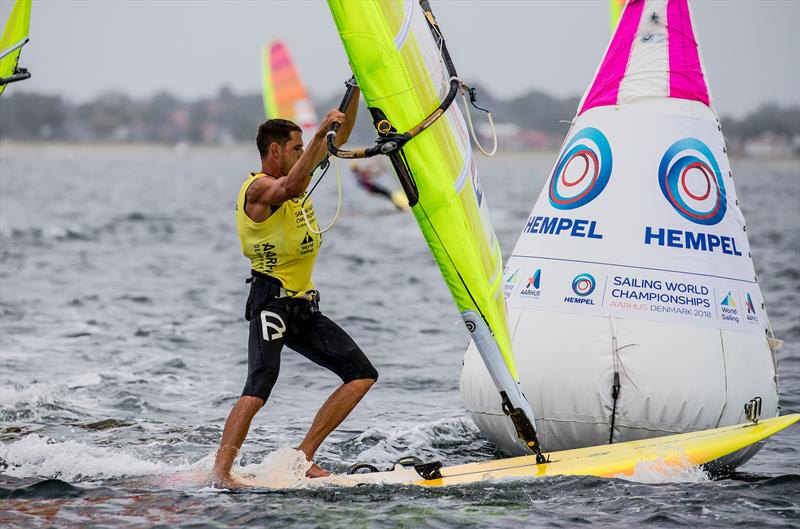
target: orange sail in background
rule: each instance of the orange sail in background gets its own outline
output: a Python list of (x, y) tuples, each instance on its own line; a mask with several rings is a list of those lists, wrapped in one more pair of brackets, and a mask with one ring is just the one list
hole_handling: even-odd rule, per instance
[(318, 124), (317, 116), (312, 103), (289, 54), (288, 49), (282, 41), (277, 40), (264, 47), (262, 56), (263, 74), (263, 94), (265, 111), (267, 118), (281, 118), (291, 120), (303, 129), (303, 134), (306, 140), (314, 133)]

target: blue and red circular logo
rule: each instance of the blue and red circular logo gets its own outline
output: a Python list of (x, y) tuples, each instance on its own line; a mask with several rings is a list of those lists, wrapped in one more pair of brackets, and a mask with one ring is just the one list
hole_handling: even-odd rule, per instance
[(600, 194), (606, 186), (610, 178), (612, 167), (612, 158), (610, 146), (607, 139), (601, 131), (592, 127), (587, 127), (578, 132), (565, 147), (554, 169), (549, 186), (549, 199), (552, 206), (558, 209), (567, 210), (578, 208), (590, 202)]
[(574, 293), (579, 296), (584, 297), (590, 295), (594, 291), (596, 284), (594, 277), (590, 274), (586, 273), (582, 273), (575, 277), (572, 282), (572, 288)]
[(726, 190), (717, 161), (706, 144), (696, 138), (685, 138), (674, 143), (665, 153), (660, 163), (658, 174), (660, 187), (663, 194), (677, 212), (685, 218), (697, 224), (714, 225), (721, 221), (726, 212)]

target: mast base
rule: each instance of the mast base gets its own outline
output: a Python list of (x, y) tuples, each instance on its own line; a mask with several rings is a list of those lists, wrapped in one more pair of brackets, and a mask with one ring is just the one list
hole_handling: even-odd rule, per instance
[(517, 435), (526, 445), (536, 457), (537, 464), (543, 464), (549, 462), (549, 458), (546, 458), (542, 453), (537, 434), (533, 425), (522, 409), (513, 407), (505, 391), (500, 392), (502, 400), (502, 410), (513, 422)]

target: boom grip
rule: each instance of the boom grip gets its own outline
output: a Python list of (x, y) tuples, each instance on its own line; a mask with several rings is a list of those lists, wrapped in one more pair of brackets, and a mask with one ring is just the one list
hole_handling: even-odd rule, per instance
[[(338, 108), (339, 112), (345, 112), (352, 100), (355, 90), (358, 86), (354, 76), (352, 76), (344, 83), (347, 88)], [(326, 136), (328, 152), (335, 154), (339, 151), (334, 142), (335, 135), (341, 125), (340, 123), (333, 123), (330, 128), (330, 130)]]
[[(344, 83), (347, 89), (342, 99), (338, 108), (339, 111), (344, 113), (349, 106), (352, 100), (354, 92), (358, 85), (357, 84), (354, 75)], [(333, 123), (330, 130), (333, 132), (337, 132), (340, 127), (340, 123)]]

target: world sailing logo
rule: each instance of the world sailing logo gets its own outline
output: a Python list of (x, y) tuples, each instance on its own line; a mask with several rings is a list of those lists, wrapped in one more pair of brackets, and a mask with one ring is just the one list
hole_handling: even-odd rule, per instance
[(307, 230), (306, 234), (300, 244), (300, 250), (299, 255), (305, 255), (313, 252), (314, 248), (314, 240)]
[(680, 215), (694, 223), (705, 225), (715, 225), (722, 220), (726, 212), (726, 190), (717, 161), (708, 147), (701, 141), (695, 138), (684, 138), (674, 143), (665, 153), (660, 163), (658, 172), (659, 184), (663, 195)]
[(729, 292), (725, 298), (723, 299), (722, 304), (724, 306), (728, 306), (734, 308), (736, 307), (735, 300), (732, 294), (733, 293), (729, 291)]
[(518, 267), (510, 276), (508, 276), (504, 283), (504, 297), (507, 301), (511, 295), (517, 282), (517, 278), (519, 271)]
[(520, 269), (516, 269), (505, 281), (506, 285), (513, 285), (516, 281), (517, 275)]
[(723, 300), (720, 307), (721, 311), (721, 318), (724, 320), (739, 323), (740, 321), (739, 315), (735, 299), (731, 290)]
[(552, 206), (561, 210), (569, 210), (581, 207), (596, 198), (604, 189), (608, 183), (612, 168), (612, 156), (609, 142), (601, 131), (593, 127), (587, 127), (577, 132), (565, 147), (553, 171), (549, 186), (549, 201)]

